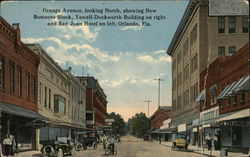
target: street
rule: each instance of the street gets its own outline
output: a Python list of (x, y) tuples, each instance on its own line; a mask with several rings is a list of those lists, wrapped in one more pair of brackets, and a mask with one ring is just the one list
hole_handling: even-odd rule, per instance
[[(151, 142), (143, 141), (140, 139), (130, 136), (126, 136), (121, 139), (121, 143), (117, 143), (116, 145), (118, 149), (118, 151), (117, 155), (111, 155), (109, 156), (126, 157), (201, 157), (203, 156), (192, 152), (178, 151), (172, 151), (170, 147), (165, 146), (155, 142)], [(79, 157), (102, 157), (106, 156), (102, 147), (102, 145), (98, 145), (98, 148), (95, 150), (89, 148), (85, 151), (77, 152), (76, 156)]]

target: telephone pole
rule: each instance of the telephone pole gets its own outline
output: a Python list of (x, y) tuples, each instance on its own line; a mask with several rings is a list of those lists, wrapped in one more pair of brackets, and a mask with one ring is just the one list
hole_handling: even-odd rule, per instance
[(147, 101), (143, 101), (148, 103), (148, 119), (149, 117), (149, 103), (153, 101), (150, 100), (145, 100)]
[(160, 78), (156, 79), (153, 79), (158, 81), (158, 109), (160, 106), (160, 82), (165, 80), (162, 79)]

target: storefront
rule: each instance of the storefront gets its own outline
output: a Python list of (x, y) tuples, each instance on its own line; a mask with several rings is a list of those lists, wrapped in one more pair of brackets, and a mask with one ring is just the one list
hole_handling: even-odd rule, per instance
[(17, 151), (19, 151), (30, 150), (35, 149), (36, 143), (36, 138), (35, 140), (36, 131), (34, 127), (28, 126), (29, 122), (30, 122), (35, 119), (42, 119), (43, 117), (36, 112), (34, 111), (23, 108), (13, 105), (8, 104), (6, 103), (0, 102), (0, 106), (1, 110), (0, 109), (1, 115), (0, 119), (1, 125), (0, 129), (1, 139), (1, 143), (8, 132), (11, 135), (13, 135), (17, 144)]

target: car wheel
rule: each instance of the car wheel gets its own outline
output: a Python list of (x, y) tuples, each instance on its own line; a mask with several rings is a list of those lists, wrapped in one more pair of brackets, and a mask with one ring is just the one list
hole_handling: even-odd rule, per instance
[(94, 149), (97, 149), (97, 145), (96, 142), (93, 146)]
[(57, 154), (57, 157), (64, 157), (64, 153), (62, 149), (60, 147)]
[(76, 151), (80, 151), (84, 149), (82, 145), (83, 144), (77, 143), (75, 147), (76, 149)]

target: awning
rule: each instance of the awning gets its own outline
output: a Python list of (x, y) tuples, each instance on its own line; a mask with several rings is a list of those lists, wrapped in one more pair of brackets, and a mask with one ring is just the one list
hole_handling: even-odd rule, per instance
[(195, 101), (196, 102), (204, 101), (205, 99), (205, 89), (203, 89), (197, 97)]
[(238, 84), (242, 84), (241, 83), (245, 78), (244, 77), (242, 78), (233, 85), (230, 90), (227, 94), (228, 96), (233, 94), (235, 89), (240, 85)]
[(42, 119), (48, 119), (44, 117), (37, 112), (27, 109), (14, 105), (9, 104), (1, 102), (0, 103), (0, 111), (5, 113), (15, 115), (29, 118)]
[(149, 133), (154, 134), (163, 134), (166, 133), (164, 134), (171, 133), (173, 132), (169, 130), (162, 130), (159, 129), (155, 130)]
[(226, 87), (221, 93), (218, 97), (218, 99), (221, 99), (227, 96), (228, 93), (231, 89), (236, 83), (236, 81)]
[(245, 80), (242, 80), (242, 81), (235, 90), (235, 92), (246, 91), (248, 91), (250, 87), (249, 84), (249, 74), (248, 76), (243, 79)]
[(248, 109), (250, 108), (246, 109), (234, 112), (226, 116), (224, 116), (220, 118), (217, 120), (215, 121), (217, 122), (230, 120), (242, 118), (249, 117), (250, 115), (250, 109)]

